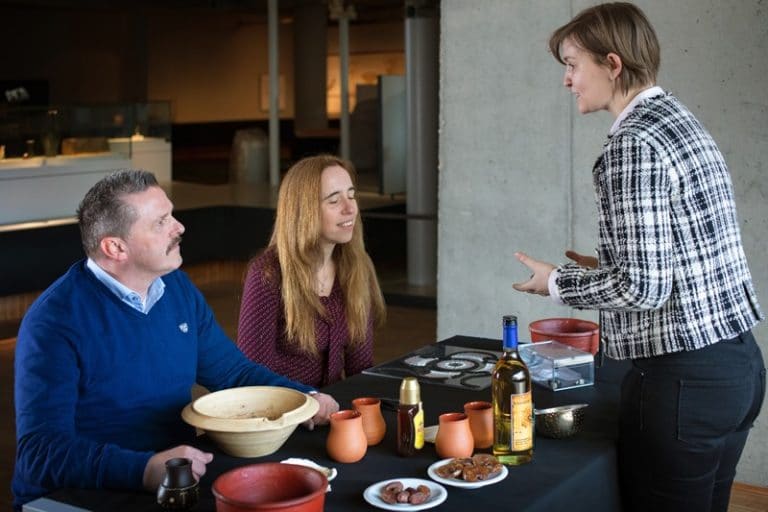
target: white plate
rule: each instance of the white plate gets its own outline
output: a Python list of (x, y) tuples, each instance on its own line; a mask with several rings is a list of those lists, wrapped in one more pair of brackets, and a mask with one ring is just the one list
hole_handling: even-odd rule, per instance
[(290, 458), (281, 461), (281, 463), (299, 465), (308, 467), (319, 470), (321, 472), (326, 475), (328, 482), (332, 481), (337, 475), (337, 471), (336, 468), (329, 468), (319, 465), (313, 461), (309, 459), (297, 458)]
[(431, 425), (433, 426), (428, 426), (424, 428), (424, 441), (430, 443), (434, 443), (437, 433), (439, 425)]
[(447, 458), (431, 464), (427, 470), (429, 477), (438, 482), (443, 484), (466, 489), (473, 489), (497, 483), (507, 477), (508, 473), (507, 467), (503, 465), (501, 471), (495, 476), (487, 480), (468, 482), (463, 480), (447, 478), (443, 478), (437, 474), (436, 469), (453, 460), (452, 458)]
[[(366, 501), (373, 506), (387, 510), (404, 511), (416, 511), (431, 508), (439, 505), (445, 501), (447, 497), (447, 490), (442, 486), (432, 481), (428, 480), (412, 478), (390, 478), (392, 479), (383, 480), (372, 485), (365, 489), (363, 496)], [(402, 483), (405, 488), (411, 487), (415, 488), (421, 485), (426, 485), (430, 490), (430, 496), (427, 501), (419, 505), (401, 504), (390, 504), (383, 501), (380, 497), (380, 492), (387, 483), (398, 481)]]

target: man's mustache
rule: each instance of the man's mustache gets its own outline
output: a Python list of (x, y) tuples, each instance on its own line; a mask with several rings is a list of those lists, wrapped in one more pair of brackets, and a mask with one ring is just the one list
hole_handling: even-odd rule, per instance
[(174, 239), (167, 249), (166, 254), (169, 254), (176, 246), (180, 245), (180, 244), (182, 240), (182, 236), (179, 236), (175, 238)]

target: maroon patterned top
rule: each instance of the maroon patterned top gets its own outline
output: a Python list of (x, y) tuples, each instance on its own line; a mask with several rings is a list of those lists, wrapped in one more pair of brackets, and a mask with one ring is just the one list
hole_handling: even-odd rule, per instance
[[(343, 292), (336, 279), (329, 297), (319, 297), (327, 312), (327, 318), (316, 317), (315, 326), (319, 356), (313, 357), (302, 352), (286, 340), (284, 307), (281, 295), (281, 274), (276, 253), (273, 249), (267, 249), (263, 254), (256, 258), (249, 267), (242, 295), (238, 329), (237, 344), (241, 351), (252, 360), (265, 365), (275, 372), (302, 383), (319, 388), (360, 372), (373, 365), (373, 320), (369, 315), (365, 343), (349, 347), (349, 337), (344, 306)], [(266, 277), (264, 271), (271, 268), (271, 279)]]

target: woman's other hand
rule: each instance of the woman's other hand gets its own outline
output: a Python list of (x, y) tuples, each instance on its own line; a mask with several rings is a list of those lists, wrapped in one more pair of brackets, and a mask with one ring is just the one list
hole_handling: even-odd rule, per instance
[(564, 255), (579, 265), (585, 267), (593, 269), (597, 268), (598, 264), (597, 258), (590, 256), (583, 255), (571, 250), (567, 250)]

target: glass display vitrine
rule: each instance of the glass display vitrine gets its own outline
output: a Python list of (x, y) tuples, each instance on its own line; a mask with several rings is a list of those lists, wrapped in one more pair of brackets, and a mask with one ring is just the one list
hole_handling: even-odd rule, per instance
[(93, 183), (117, 169), (126, 168), (139, 168), (152, 171), (161, 183), (171, 182), (171, 136), (170, 107), (167, 102), (149, 102), (79, 106), (75, 105), (0, 109), (0, 225), (71, 217), (83, 195)]
[(83, 105), (67, 105), (40, 107), (10, 107), (0, 108), (0, 145), (4, 146), (4, 158), (23, 158), (105, 152), (110, 152), (109, 139), (127, 139), (125, 149), (130, 152), (132, 148), (131, 142), (148, 138), (170, 142), (171, 136), (170, 103), (165, 100), (141, 103), (118, 103)]

